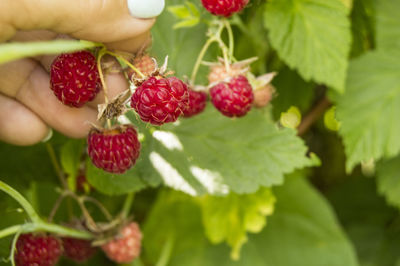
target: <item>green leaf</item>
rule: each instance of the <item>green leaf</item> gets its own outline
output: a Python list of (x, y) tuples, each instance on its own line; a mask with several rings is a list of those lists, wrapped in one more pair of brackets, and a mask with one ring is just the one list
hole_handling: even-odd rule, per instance
[(61, 149), (61, 154), (60, 159), (62, 168), (68, 176), (68, 182), (69, 188), (73, 191), (75, 191), (76, 185), (76, 180), (78, 173), (80, 165), (82, 153), (84, 146), (84, 140), (69, 140)]
[(87, 169), (87, 179), (89, 183), (99, 191), (105, 194), (110, 195), (119, 195), (138, 191), (148, 186), (148, 184), (142, 179), (138, 173), (137, 167), (132, 168), (123, 174), (113, 174), (109, 173), (97, 168), (91, 162), (89, 158), (86, 165)]
[(226, 266), (319, 266), (323, 265), (336, 266), (354, 266), (358, 265), (353, 248), (341, 230), (330, 207), (321, 195), (301, 178), (289, 178), (285, 185), (275, 190), (277, 201), (276, 211), (268, 220), (268, 224), (260, 234), (249, 236), (249, 240), (242, 250), (241, 260), (234, 262), (229, 259), (229, 249), (224, 245), (211, 245), (202, 233), (202, 226), (200, 222), (200, 208), (188, 198), (176, 193), (165, 193), (159, 197), (144, 226), (144, 243), (145, 257), (151, 262), (155, 262), (168, 239), (174, 239), (174, 245), (168, 265), (173, 266), (177, 265)]
[(239, 260), (241, 247), (248, 241), (247, 232), (258, 233), (266, 226), (267, 222), (266, 217), (272, 214), (274, 210), (275, 198), (271, 190), (267, 188), (261, 188), (257, 193), (245, 195), (239, 195), (232, 193), (224, 197), (208, 196), (204, 197), (200, 201), (202, 212), (202, 218), (205, 228), (205, 232), (208, 238), (212, 243), (217, 244), (221, 243), (225, 241), (232, 247), (231, 258), (235, 260)]
[(341, 125), (339, 132), (343, 138), (347, 157), (347, 161), (346, 165), (347, 171), (351, 171), (356, 164), (373, 159), (377, 160), (383, 157), (392, 157), (399, 153), (400, 149), (400, 125), (397, 117), (400, 112), (400, 53), (396, 52), (388, 53), (380, 51), (375, 51), (353, 60), (350, 66), (346, 92), (338, 98), (337, 115)]
[(374, 178), (366, 178), (362, 176), (347, 178), (337, 186), (326, 194), (328, 198), (332, 203), (340, 220), (340, 221), (356, 248), (361, 266), (390, 266), (399, 265), (400, 257), (398, 250), (400, 249), (400, 235), (399, 212), (394, 208), (387, 206), (384, 198), (378, 195)]
[(0, 64), (19, 59), (26, 57), (30, 57), (45, 54), (57, 54), (65, 52), (71, 52), (100, 46), (100, 44), (87, 41), (67, 40), (55, 40), (53, 41), (44, 41), (21, 43), (8, 43), (0, 45)]
[(388, 203), (396, 207), (400, 208), (400, 156), (398, 156), (390, 160), (379, 163), (377, 169), (378, 173), (377, 174), (377, 182), (379, 193), (384, 196), (385, 196)]
[(190, 119), (182, 119), (179, 124), (162, 126), (159, 130), (154, 130), (145, 140), (149, 142), (148, 153), (140, 155), (143, 161), (140, 167), (144, 179), (163, 180), (166, 185), (193, 195), (198, 195), (206, 193), (215, 194), (223, 194), (229, 191), (240, 193), (252, 193), (257, 191), (260, 186), (269, 186), (281, 184), (285, 173), (289, 173), (296, 169), (313, 165), (313, 161), (305, 156), (307, 149), (302, 140), (296, 136), (296, 131), (289, 129), (279, 129), (263, 111), (254, 110), (244, 117), (239, 119), (231, 119), (223, 116), (210, 106), (204, 113)]
[(298, 70), (302, 77), (308, 80), (312, 79), (317, 82), (325, 84), (332, 87), (341, 92), (344, 91), (345, 80), (348, 63), (347, 58), (350, 50), (351, 38), (349, 21), (347, 17), (348, 10), (340, 0), (275, 0), (268, 2), (265, 14), (265, 25), (270, 31), (270, 40), (272, 45), (277, 51), (279, 55), (289, 66)]
[(293, 105), (299, 108), (302, 113), (305, 113), (311, 106), (314, 94), (314, 86), (316, 85), (310, 82), (305, 82), (296, 72), (289, 69), (286, 66), (283, 70), (279, 71), (278, 75), (272, 82), (276, 89), (277, 97), (272, 101), (274, 118), (279, 119), (281, 113), (286, 111)]
[(176, 29), (183, 28), (192, 27), (196, 25), (200, 22), (200, 19), (198, 18), (189, 18), (191, 19), (186, 19), (179, 22), (175, 24), (174, 24), (173, 28)]
[(172, 14), (178, 18), (183, 19), (187, 18), (191, 16), (190, 11), (186, 6), (182, 5), (178, 5), (176, 6), (172, 6), (168, 7), (168, 11), (172, 13)]
[(386, 0), (384, 1), (376, 1), (376, 26), (377, 34), (376, 36), (378, 49), (383, 50), (400, 50), (400, 21), (398, 13), (400, 9), (400, 1), (396, 0)]

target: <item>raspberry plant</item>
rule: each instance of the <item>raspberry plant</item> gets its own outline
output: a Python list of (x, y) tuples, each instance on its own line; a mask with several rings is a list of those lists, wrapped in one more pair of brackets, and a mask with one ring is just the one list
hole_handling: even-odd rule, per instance
[[(99, 266), (126, 263), (149, 266), (216, 265), (327, 266), (398, 265), (400, 245), (399, 215), (400, 131), (396, 117), (400, 110), (400, 21), (397, 14), (400, 4), (397, 0), (279, 0), (265, 1), (251, 0), (197, 1), (171, 0), (153, 28), (153, 44), (133, 54), (108, 49), (102, 44), (83, 40), (34, 43), (9, 43), (0, 45), (0, 64), (26, 56), (36, 56), (50, 51), (61, 53), (53, 63), (50, 87), (63, 104), (78, 108), (93, 100), (101, 90), (104, 103), (98, 106), (98, 120), (85, 140), (70, 139), (55, 132), (49, 140), (31, 147), (17, 147), (0, 142), (0, 188), (1, 192), (0, 251), (4, 264), (25, 265), (71, 265), (76, 262)], [(120, 72), (132, 88), (111, 99), (104, 77), (111, 72)], [(105, 57), (115, 58), (111, 64)]]

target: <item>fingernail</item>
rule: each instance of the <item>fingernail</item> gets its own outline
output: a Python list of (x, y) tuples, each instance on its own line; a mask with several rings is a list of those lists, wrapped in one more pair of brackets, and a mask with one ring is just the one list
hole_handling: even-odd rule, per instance
[(165, 0), (127, 0), (129, 10), (132, 16), (138, 18), (152, 18), (157, 16), (161, 14), (165, 6)]

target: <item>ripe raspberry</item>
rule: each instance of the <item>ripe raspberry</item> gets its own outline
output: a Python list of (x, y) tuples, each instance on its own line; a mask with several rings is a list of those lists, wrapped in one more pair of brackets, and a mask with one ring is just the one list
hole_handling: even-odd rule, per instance
[(239, 12), (248, 4), (249, 0), (202, 0), (203, 5), (208, 11), (214, 15), (220, 16), (229, 17), (233, 14)]
[(25, 234), (21, 234), (18, 239), (16, 245), (15, 261), (17, 266), (37, 265), (38, 266), (51, 266), (55, 265), (58, 261), (62, 253), (62, 249), (61, 245), (60, 240), (52, 236), (42, 235)]
[(141, 249), (141, 243), (142, 235), (138, 224), (133, 222), (126, 226), (121, 230), (120, 235), (113, 240), (105, 244), (100, 248), (106, 253), (107, 257), (117, 263), (128, 263), (132, 261), (140, 255)]
[(91, 242), (86, 240), (71, 238), (62, 238), (62, 242), (64, 250), (64, 255), (68, 258), (78, 263), (84, 262), (91, 258), (94, 254), (95, 254), (96, 250), (95, 248), (91, 246)]
[(176, 77), (162, 78), (151, 77), (138, 87), (132, 96), (131, 101), (131, 107), (135, 109), (143, 121), (148, 122), (154, 125), (161, 125), (165, 123), (176, 121), (187, 107), (189, 100), (189, 94), (187, 85)]
[(254, 100), (253, 105), (258, 108), (261, 108), (269, 104), (273, 97), (274, 89), (272, 85), (268, 84), (262, 88), (254, 90)]
[[(157, 68), (157, 64), (154, 58), (151, 57), (147, 54), (143, 54), (138, 56), (134, 58), (133, 63), (134, 66), (142, 73), (146, 76), (149, 77)], [(131, 69), (130, 69), (128, 73), (130, 79), (135, 78), (140, 78), (140, 76), (138, 76), (136, 72)]]
[(248, 81), (246, 77), (240, 75), (231, 79), (230, 82), (222, 82), (218, 84), (210, 89), (210, 93), (212, 100), (213, 105), (224, 115), (230, 117), (240, 117), (245, 115), (251, 109), (254, 98), (252, 88)]
[(138, 139), (136, 130), (130, 125), (123, 125), (112, 129), (106, 129), (102, 131), (96, 129), (92, 129), (88, 137), (88, 154), (95, 166), (111, 173), (117, 173), (122, 174), (134, 165), (140, 153), (140, 143)]
[(50, 78), (51, 89), (60, 101), (64, 104), (73, 107), (81, 107), (86, 103), (94, 99), (96, 95), (100, 90), (101, 84), (99, 73), (97, 68), (96, 59), (90, 52), (84, 51), (67, 54), (63, 54), (57, 57), (53, 62), (51, 67)]
[(189, 104), (183, 113), (184, 113), (184, 117), (191, 117), (200, 113), (205, 109), (206, 105), (207, 98), (207, 94), (204, 92), (199, 91), (199, 92), (193, 90), (189, 90)]

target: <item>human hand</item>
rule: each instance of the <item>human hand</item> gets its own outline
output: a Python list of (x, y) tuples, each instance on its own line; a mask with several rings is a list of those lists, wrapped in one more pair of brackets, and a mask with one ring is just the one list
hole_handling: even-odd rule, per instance
[[(129, 12), (126, 0), (48, 0), (38, 1), (0, 0), (0, 41), (17, 41), (48, 40), (56, 38), (61, 34), (74, 38), (104, 43), (108, 48), (130, 52), (136, 52), (150, 37), (150, 30), (156, 19), (141, 19), (133, 18)], [(97, 115), (97, 105), (103, 101), (104, 97), (103, 93), (99, 93), (95, 99), (82, 108), (70, 108), (58, 101), (49, 87), (49, 69), (54, 56), (44, 56), (40, 57), (23, 59), (9, 63), (0, 66), (0, 140), (19, 145), (29, 145), (39, 142), (49, 134), (51, 127), (68, 136), (76, 138), (84, 137), (90, 129), (90, 122), (95, 123)], [(105, 79), (109, 90), (108, 95), (111, 98), (128, 88), (128, 84), (122, 74), (108, 74)]]

